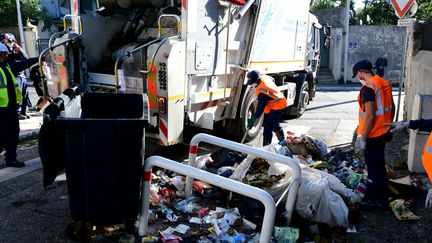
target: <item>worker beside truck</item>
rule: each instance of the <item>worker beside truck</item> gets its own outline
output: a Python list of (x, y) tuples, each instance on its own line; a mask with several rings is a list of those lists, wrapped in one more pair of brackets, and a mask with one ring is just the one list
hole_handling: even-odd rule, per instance
[(263, 146), (269, 145), (272, 140), (272, 132), (276, 132), (275, 133), (280, 143), (285, 139), (284, 133), (280, 125), (279, 121), (284, 109), (288, 106), (287, 101), (285, 97), (277, 88), (275, 84), (273, 79), (269, 76), (265, 75), (260, 75), (259, 71), (253, 70), (248, 73), (248, 85), (251, 85), (255, 87), (255, 91), (258, 101), (256, 112), (251, 117), (248, 121), (248, 129), (251, 129), (255, 124), (256, 120), (260, 118), (264, 112), (264, 121), (263, 142)]
[[(52, 57), (46, 59), (54, 80), (61, 80), (62, 69), (67, 71), (69, 86), (79, 85), (87, 92), (145, 93), (148, 99), (151, 130), (147, 129), (146, 136), (156, 139), (163, 147), (183, 142), (184, 127), (196, 127), (212, 130), (217, 128), (230, 135), (241, 137), (246, 132), (248, 120), (257, 108), (256, 92), (247, 85), (247, 71), (255, 70), (272, 78), (277, 91), (284, 95), (289, 106), (282, 112), (297, 117), (301, 116), (314, 96), (321, 44), (321, 25), (316, 16), (310, 13), (310, 1), (261, 0), (235, 1), (203, 0), (177, 1), (131, 1), (127, 9), (114, 0), (98, 1), (100, 5), (97, 9), (85, 9), (90, 7), (85, 1), (71, 0), (74, 7), (66, 21), (66, 33), (57, 32), (51, 40), (49, 51)], [(248, 131), (246, 140), (251, 141), (260, 133), (262, 122), (258, 122)], [(308, 46), (314, 47), (316, 61), (312, 69), (308, 62)], [(56, 94), (44, 94), (49, 97)]]

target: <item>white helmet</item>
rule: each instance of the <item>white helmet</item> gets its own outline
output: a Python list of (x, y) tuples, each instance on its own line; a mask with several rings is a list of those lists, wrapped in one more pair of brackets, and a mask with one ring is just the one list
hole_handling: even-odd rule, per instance
[(0, 43), (0, 53), (3, 52), (4, 52), (8, 53), (9, 51), (7, 47), (5, 47), (7, 46), (2, 43)]

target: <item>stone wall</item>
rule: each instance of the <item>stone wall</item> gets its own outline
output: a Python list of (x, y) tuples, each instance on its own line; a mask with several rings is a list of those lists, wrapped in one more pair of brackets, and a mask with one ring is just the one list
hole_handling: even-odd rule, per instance
[(343, 6), (339, 6), (341, 7), (336, 7), (334, 8), (321, 10), (313, 12), (312, 13), (318, 17), (319, 22), (323, 25), (328, 25), (332, 27), (333, 28), (341, 28), (344, 26), (345, 16), (345, 7)]
[(405, 45), (406, 29), (405, 27), (391, 26), (356, 25), (350, 26), (348, 58), (348, 80), (351, 79), (352, 73), (352, 68), (357, 61), (367, 59), (374, 65), (377, 58), (381, 56), (383, 52), (388, 52), (388, 66), (386, 70), (384, 78), (393, 83), (397, 83), (402, 79), (403, 67), (403, 61)]

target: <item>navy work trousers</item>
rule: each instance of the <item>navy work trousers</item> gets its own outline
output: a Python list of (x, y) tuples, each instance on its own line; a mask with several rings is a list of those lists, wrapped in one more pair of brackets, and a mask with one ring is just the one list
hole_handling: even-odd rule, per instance
[(373, 201), (387, 205), (388, 201), (388, 178), (386, 169), (385, 164), (385, 153), (384, 155), (387, 134), (377, 138), (367, 139), (366, 149), (364, 151), (364, 155), (368, 173), (367, 194), (368, 198)]
[(264, 123), (263, 142), (263, 146), (265, 146), (271, 143), (273, 134), (272, 133), (272, 132), (279, 133), (283, 134), (283, 131), (280, 125), (279, 121), (283, 111), (283, 109), (279, 110), (272, 110), (267, 114), (265, 114), (264, 119)]
[(28, 87), (27, 78), (22, 74), (16, 77), (18, 83), (22, 94), (22, 103), (18, 108), (17, 110), (20, 114), (25, 115), (26, 115), (27, 111), (27, 107), (31, 107), (31, 105), (29, 97)]
[(5, 148), (6, 152), (6, 159), (5, 157), (6, 162), (11, 162), (15, 161), (17, 156), (16, 152), (19, 139), (19, 124), (18, 115), (15, 109), (7, 108), (0, 108), (0, 154)]

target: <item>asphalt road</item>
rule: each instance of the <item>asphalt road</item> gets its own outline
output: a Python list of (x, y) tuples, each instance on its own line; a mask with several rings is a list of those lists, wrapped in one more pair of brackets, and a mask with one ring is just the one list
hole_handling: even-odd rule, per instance
[[(67, 189), (64, 177), (59, 178), (53, 185), (46, 189), (42, 188), (42, 171), (35, 143), (25, 144), (25, 146), (30, 154), (27, 158), (36, 158), (26, 162), (27, 166), (23, 169), (5, 168), (0, 163), (0, 242), (69, 242), (64, 232), (65, 227), (71, 222)], [(343, 144), (351, 142), (353, 132), (357, 124), (357, 91), (320, 91), (303, 116), (298, 119), (284, 120), (282, 124), (285, 131), (292, 131), (298, 133), (306, 133), (322, 140), (329, 146)], [(178, 145), (169, 149), (152, 147), (156, 154), (183, 159), (187, 157), (187, 145)], [(251, 142), (257, 143), (259, 138)]]

